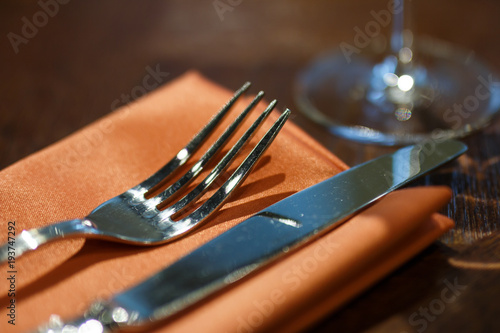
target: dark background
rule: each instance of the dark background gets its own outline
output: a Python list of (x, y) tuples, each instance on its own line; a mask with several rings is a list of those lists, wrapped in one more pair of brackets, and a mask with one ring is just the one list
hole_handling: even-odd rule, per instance
[[(32, 22), (42, 7), (37, 1), (9, 1), (0, 2), (0, 169), (58, 140), (111, 111), (113, 101), (141, 84), (149, 66), (169, 73), (164, 84), (192, 68), (233, 91), (246, 80), (253, 81), (254, 91), (265, 90), (269, 99), (277, 98), (281, 109), (286, 106), (295, 111), (292, 119), (348, 164), (353, 165), (387, 152), (393, 149), (349, 142), (332, 136), (296, 111), (292, 89), (295, 75), (318, 53), (337, 48), (341, 42), (353, 43), (354, 29), (373, 19), (369, 11), (386, 9), (388, 1), (357, 1), (339, 0), (306, 1), (262, 0), (222, 1), (233, 8), (219, 16), (212, 1), (97, 1), (73, 0), (59, 6), (56, 13), (15, 48), (9, 40), (10, 32), (22, 37), (25, 20)], [(454, 193), (452, 201), (442, 212), (455, 220), (458, 226), (417, 257), (355, 300), (311, 329), (316, 332), (428, 332), (499, 332), (500, 263), (499, 226), (500, 123), (496, 120), (487, 128), (464, 139), (470, 149), (465, 156), (415, 184), (451, 184)], [(475, 55), (489, 63), (493, 71), (500, 72), (500, 2), (492, 0), (411, 1), (415, 35), (429, 35), (472, 49)], [(447, 283), (465, 286), (444, 310), (420, 323), (411, 322), (412, 315), (436, 303)], [(462, 262), (476, 263), (465, 267)]]

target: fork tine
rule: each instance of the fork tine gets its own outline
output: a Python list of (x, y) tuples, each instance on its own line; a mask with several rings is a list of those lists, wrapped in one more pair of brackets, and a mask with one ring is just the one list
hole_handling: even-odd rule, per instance
[(251, 152), (221, 187), (204, 203), (193, 212), (179, 221), (167, 223), (166, 227), (169, 234), (170, 238), (176, 237), (189, 230), (216, 211), (229, 197), (232, 192), (241, 184), (248, 175), (253, 167), (273, 141), (290, 115), (290, 110), (286, 109), (275, 122), (271, 128), (266, 133), (257, 144)]
[(268, 106), (247, 130), (240, 138), (237, 142), (211, 171), (204, 180), (186, 195), (170, 207), (163, 211), (162, 217), (170, 216), (174, 214), (178, 213), (187, 207), (191, 203), (198, 199), (221, 174), (226, 170), (229, 165), (246, 143), (248, 143), (255, 133), (256, 131), (274, 108), (276, 104), (276, 100), (273, 100)]
[(163, 202), (172, 197), (172, 195), (188, 184), (202, 171), (204, 167), (229, 140), (244, 119), (249, 113), (260, 101), (264, 97), (264, 92), (260, 91), (252, 101), (245, 109), (228, 127), (225, 131), (207, 151), (193, 166), (190, 170), (185, 173), (180, 179), (170, 186), (157, 196), (159, 198), (159, 202)]
[(221, 109), (193, 138), (187, 145), (178, 152), (172, 160), (171, 160), (154, 174), (140, 184), (136, 186), (136, 190), (143, 194), (149, 191), (154, 187), (159, 186), (164, 183), (167, 179), (176, 169), (184, 164), (197, 150), (218, 125), (240, 96), (247, 91), (251, 84), (250, 82), (246, 82), (241, 88), (237, 90), (233, 96)]

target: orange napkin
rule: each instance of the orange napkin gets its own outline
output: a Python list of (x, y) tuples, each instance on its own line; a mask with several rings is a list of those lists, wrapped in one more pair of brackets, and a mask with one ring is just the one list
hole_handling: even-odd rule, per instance
[[(453, 225), (452, 221), (436, 213), (450, 198), (450, 190), (442, 187), (404, 189), (387, 196), (340, 227), (268, 268), (154, 328), (157, 332), (218, 332), (296, 331), (306, 327), (361, 292), (427, 246)], [(137, 184), (160, 167), (188, 141), (231, 96), (231, 92), (210, 82), (195, 72), (190, 72), (134, 102), (127, 105), (60, 141), (24, 159), (0, 172), (0, 240), (6, 242), (8, 221), (15, 221), (16, 232), (49, 224), (55, 221), (82, 217), (100, 203)], [(20, 332), (32, 329), (45, 322), (53, 312), (67, 319), (80, 315), (96, 298), (105, 298), (132, 286), (240, 222), (254, 213), (277, 201), (346, 169), (346, 165), (289, 121), (252, 173), (227, 204), (203, 227), (169, 244), (153, 247), (142, 247), (80, 238), (59, 240), (17, 259), (15, 263), (15, 297), (9, 297), (10, 282), (2, 278), (0, 294), (0, 332)], [(11, 299), (15, 299), (15, 326), (8, 324), (7, 307)], [(238, 103), (226, 122), (230, 122), (249, 102), (249, 97)], [(261, 136), (279, 114), (275, 113), (259, 131)], [(242, 132), (259, 113), (253, 112)], [(8, 267), (3, 264), (1, 271), (6, 274)]]

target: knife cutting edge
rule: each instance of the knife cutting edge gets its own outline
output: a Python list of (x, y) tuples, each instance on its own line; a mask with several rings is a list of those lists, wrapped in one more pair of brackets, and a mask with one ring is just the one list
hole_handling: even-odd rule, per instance
[(38, 332), (58, 332), (85, 327), (90, 332), (107, 332), (128, 327), (139, 327), (168, 318), (240, 279), (298, 247), (341, 224), (354, 214), (385, 195), (464, 153), (468, 147), (459, 141), (447, 140), (402, 148), (392, 153), (358, 165), (297, 193), (274, 204), (244, 221), (137, 285), (116, 295), (107, 301), (97, 302), (81, 317), (68, 323), (57, 321), (39, 328)]

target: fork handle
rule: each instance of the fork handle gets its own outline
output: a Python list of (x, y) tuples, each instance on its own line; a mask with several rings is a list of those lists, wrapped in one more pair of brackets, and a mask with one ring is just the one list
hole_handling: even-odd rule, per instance
[(97, 230), (92, 225), (90, 221), (83, 219), (75, 219), (57, 223), (44, 227), (27, 230), (23, 230), (20, 234), (14, 237), (9, 237), (7, 242), (0, 247), (0, 264), (7, 262), (13, 262), (18, 257), (24, 253), (34, 250), (41, 245), (56, 239), (79, 234), (95, 234)]

